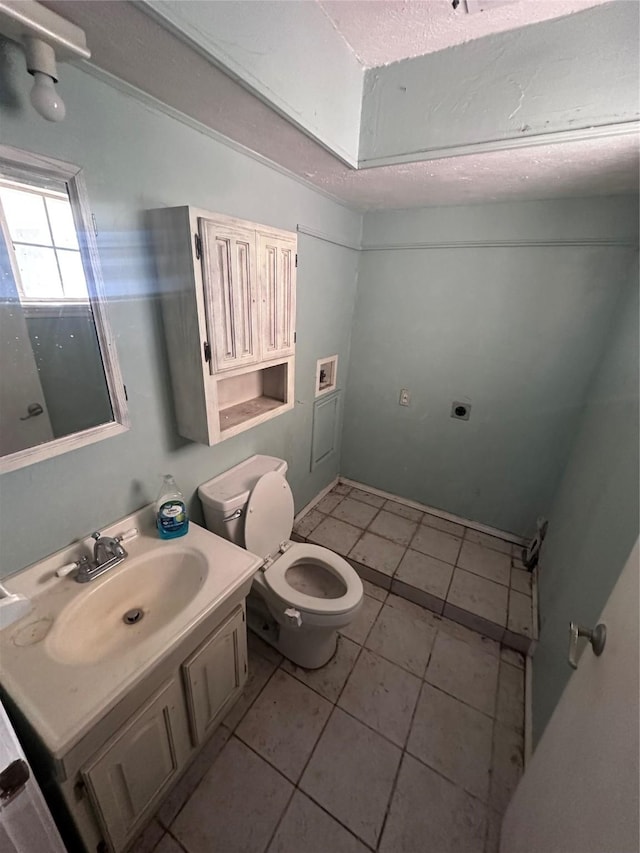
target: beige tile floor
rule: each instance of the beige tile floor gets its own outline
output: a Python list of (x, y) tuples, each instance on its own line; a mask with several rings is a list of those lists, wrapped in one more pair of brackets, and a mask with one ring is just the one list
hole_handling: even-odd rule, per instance
[(535, 586), (520, 559), (521, 547), (489, 535), (358, 488), (340, 483), (294, 526), (294, 537), (324, 546), (344, 556), (363, 578), (383, 589), (394, 593), (484, 634), (520, 652), (532, 654), (537, 634), (535, 623)]
[(517, 652), (409, 601), (365, 582), (365, 603), (354, 624), (340, 636), (336, 655), (324, 668), (311, 672), (292, 665), (254, 635), (249, 634), (249, 677), (244, 693), (134, 847), (135, 853), (360, 853), (375, 851), (393, 853), (493, 853), (497, 851), (501, 817), (523, 768), (524, 658)]

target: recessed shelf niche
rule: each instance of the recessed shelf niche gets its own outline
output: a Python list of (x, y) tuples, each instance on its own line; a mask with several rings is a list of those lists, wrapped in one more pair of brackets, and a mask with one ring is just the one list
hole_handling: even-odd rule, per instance
[(292, 392), (289, 381), (289, 361), (245, 372), (241, 374), (219, 379), (217, 385), (220, 430), (222, 437), (226, 437), (245, 428), (250, 424), (256, 425), (292, 407)]
[(337, 376), (338, 354), (332, 356), (318, 359), (317, 364), (315, 394), (316, 398), (335, 390), (337, 385)]

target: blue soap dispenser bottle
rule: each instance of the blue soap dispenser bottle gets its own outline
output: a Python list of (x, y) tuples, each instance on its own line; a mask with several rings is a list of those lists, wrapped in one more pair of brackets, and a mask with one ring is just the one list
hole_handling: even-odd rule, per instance
[(171, 474), (165, 474), (156, 504), (156, 523), (160, 538), (167, 539), (175, 538), (187, 534), (189, 523), (186, 507), (183, 496)]

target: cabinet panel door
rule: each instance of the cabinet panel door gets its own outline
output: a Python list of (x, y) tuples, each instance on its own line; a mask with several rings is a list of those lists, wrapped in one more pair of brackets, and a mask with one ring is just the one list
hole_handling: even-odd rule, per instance
[(295, 317), (296, 313), (296, 252), (297, 242), (295, 237), (287, 237), (258, 232), (258, 241), (261, 277), (262, 353), (263, 359), (271, 359), (294, 354)]
[(136, 831), (137, 825), (147, 810), (163, 793), (179, 769), (171, 721), (173, 704), (183, 701), (178, 680), (173, 679), (114, 736), (81, 772), (89, 791), (96, 814), (113, 849), (118, 852)]
[(258, 361), (260, 354), (259, 346), (255, 243), (255, 232), (251, 230), (226, 226), (210, 220), (200, 219), (200, 232), (202, 240), (202, 260), (208, 335), (212, 352), (211, 373), (235, 368)]
[(194, 745), (201, 743), (207, 736), (225, 709), (230, 706), (241, 690), (246, 680), (247, 670), (246, 629), (243, 608), (238, 608), (220, 628), (197, 649), (182, 666), (190, 717)]

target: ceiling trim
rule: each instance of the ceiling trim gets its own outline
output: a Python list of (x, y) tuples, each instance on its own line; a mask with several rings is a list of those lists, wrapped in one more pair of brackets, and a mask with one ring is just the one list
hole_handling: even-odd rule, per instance
[(81, 71), (91, 76), (123, 94), (143, 104), (148, 108), (172, 118), (238, 153), (242, 154), (311, 190), (343, 208), (352, 212), (362, 213), (362, 209), (350, 205), (340, 198), (278, 163), (251, 149), (162, 101), (120, 78), (88, 61), (83, 61), (75, 66)]
[(358, 168), (363, 169), (417, 162), (427, 162), (472, 154), (476, 155), (491, 152), (574, 142), (579, 142), (605, 138), (632, 135), (640, 133), (640, 120), (632, 120), (625, 122), (613, 123), (538, 134), (531, 134), (519, 137), (509, 137), (441, 148), (426, 149), (384, 157), (367, 159), (359, 161)]

